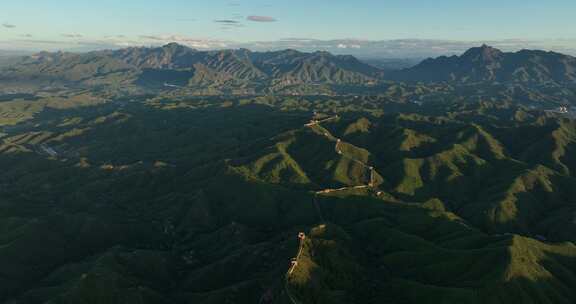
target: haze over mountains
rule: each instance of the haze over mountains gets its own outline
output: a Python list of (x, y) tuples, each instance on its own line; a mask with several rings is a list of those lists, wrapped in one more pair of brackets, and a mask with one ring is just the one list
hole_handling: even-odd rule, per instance
[(110, 49), (117, 50), (128, 46), (141, 47), (158, 47), (173, 42), (204, 51), (223, 49), (248, 49), (259, 52), (276, 51), (288, 49), (293, 49), (305, 52), (326, 51), (334, 54), (345, 55), (351, 55), (363, 59), (416, 59), (420, 60), (430, 57), (460, 55), (469, 49), (483, 44), (487, 44), (507, 52), (513, 52), (524, 49), (537, 49), (548, 50), (571, 55), (576, 55), (576, 41), (572, 39), (526, 40), (513, 39), (499, 40), (466, 41), (450, 40), (420, 39), (369, 40), (359, 39), (342, 39), (328, 40), (304, 38), (286, 38), (268, 41), (240, 42), (221, 40), (200, 39), (175, 35), (147, 35), (138, 37), (116, 37), (112, 36), (96, 40), (85, 37), (52, 41), (44, 41), (25, 37), (17, 42), (0, 41), (0, 50), (23, 50), (27, 53), (36, 52), (44, 50), (55, 51), (61, 50), (67, 52), (86, 52)]

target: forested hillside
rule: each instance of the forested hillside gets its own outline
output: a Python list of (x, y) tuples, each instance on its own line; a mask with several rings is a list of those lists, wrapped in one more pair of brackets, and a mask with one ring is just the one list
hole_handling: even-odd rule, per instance
[(38, 108), (3, 124), (0, 147), (0, 301), (8, 303), (457, 303), (572, 303), (576, 298), (576, 239), (576, 192), (575, 126), (569, 114), (550, 112), (507, 100), (474, 102), (430, 100), (422, 103), (392, 101), (390, 97), (285, 97), (207, 98), (140, 96), (106, 101), (78, 94), (75, 99), (12, 101), (0, 104), (4, 113), (15, 113), (15, 102)]

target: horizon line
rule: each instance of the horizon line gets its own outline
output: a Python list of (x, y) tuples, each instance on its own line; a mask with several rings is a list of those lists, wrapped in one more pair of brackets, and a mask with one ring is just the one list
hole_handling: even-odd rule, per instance
[(563, 38), (539, 40), (508, 39), (498, 40), (449, 40), (404, 38), (406, 39), (373, 40), (349, 38), (324, 40), (303, 38), (285, 38), (278, 40), (246, 42), (241, 42), (207, 39), (201, 39), (169, 35), (167, 36), (141, 36), (135, 40), (123, 37), (118, 37), (96, 40), (88, 39), (83, 37), (74, 39), (62, 40), (44, 40), (24, 39), (0, 40), (0, 50), (6, 52), (30, 54), (41, 52), (61, 52), (84, 53), (94, 51), (123, 49), (133, 47), (155, 48), (165, 46), (173, 43), (201, 51), (220, 50), (232, 50), (245, 49), (257, 52), (286, 50), (291, 49), (304, 52), (326, 51), (338, 55), (350, 55), (367, 58), (373, 57), (392, 58), (423, 58), (455, 55), (460, 54), (471, 48), (483, 45), (489, 45), (504, 52), (513, 52), (523, 50), (539, 50), (560, 53), (572, 56), (576, 55), (576, 39), (569, 39)]

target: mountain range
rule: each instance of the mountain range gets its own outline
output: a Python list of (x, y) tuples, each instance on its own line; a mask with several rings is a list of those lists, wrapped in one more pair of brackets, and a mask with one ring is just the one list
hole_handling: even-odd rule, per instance
[(297, 85), (357, 85), (375, 82), (381, 78), (381, 71), (350, 56), (335, 56), (326, 52), (304, 53), (292, 50), (258, 53), (244, 49), (213, 51), (200, 51), (172, 43), (159, 48), (130, 48), (112, 51), (100, 51), (81, 54), (69, 53), (40, 53), (26, 58), (2, 72), (2, 79), (9, 82), (20, 81), (34, 81), (38, 83), (93, 87), (97, 86), (132, 85), (149, 88), (168, 87), (186, 87), (203, 90), (214, 89), (221, 91), (261, 92), (270, 89), (278, 90), (285, 87)]
[(484, 45), (477, 48), (472, 48), (460, 56), (442, 57), (434, 59), (428, 59), (416, 66), (399, 72), (394, 75), (394, 79), (399, 80), (435, 82), (456, 82), (460, 83), (481, 82), (496, 82), (505, 83), (509, 82), (522, 83), (551, 83), (572, 84), (576, 83), (576, 58), (558, 53), (533, 50), (524, 50), (514, 53), (507, 53), (491, 47)]
[(391, 81), (447, 83), (456, 84), (487, 83), (545, 84), (576, 85), (576, 58), (567, 55), (551, 52), (525, 50), (514, 53), (507, 53), (485, 45), (477, 48), (472, 48), (460, 56), (430, 58), (413, 67), (396, 71), (387, 71), (363, 62), (352, 56), (335, 55), (325, 52), (306, 53), (293, 50), (266, 52), (253, 52), (247, 49), (208, 51), (201, 51), (172, 43), (159, 48), (131, 48), (84, 53), (42, 52), (22, 59), (0, 70), (1, 89), (28, 83), (38, 87), (99, 88), (152, 90), (165, 89), (188, 89), (197, 94), (289, 94), (350, 93), (352, 88), (363, 88), (383, 86)]
[(568, 105), (575, 100), (574, 57), (539, 51), (502, 52), (487, 46), (470, 49), (461, 56), (432, 58), (410, 68), (388, 72), (349, 56), (337, 56), (324, 52), (305, 53), (293, 50), (258, 52), (246, 50), (199, 51), (173, 43), (157, 48), (132, 48), (85, 53), (43, 52), (14, 61), (0, 72), (0, 90), (14, 86), (37, 91), (29, 93), (17, 89), (0, 97), (0, 303), (108, 304), (323, 303), (449, 304), (572, 303), (576, 301), (576, 140), (575, 112)]

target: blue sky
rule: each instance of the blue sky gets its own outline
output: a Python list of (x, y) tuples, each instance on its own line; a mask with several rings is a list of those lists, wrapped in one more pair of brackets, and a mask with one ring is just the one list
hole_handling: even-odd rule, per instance
[(472, 1), (460, 0), (310, 0), (185, 0), (97, 0), (20, 0), (3, 3), (0, 12), (0, 48), (60, 48), (137, 45), (143, 45), (175, 40), (201, 47), (222, 47), (243, 44), (249, 46), (256, 41), (272, 42), (289, 38), (331, 40), (381, 41), (403, 39), (471, 42), (516, 41), (517, 45), (525, 41), (552, 48), (574, 48), (576, 37), (576, 1), (572, 0), (497, 0)]

